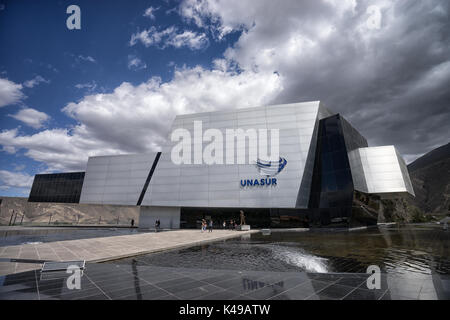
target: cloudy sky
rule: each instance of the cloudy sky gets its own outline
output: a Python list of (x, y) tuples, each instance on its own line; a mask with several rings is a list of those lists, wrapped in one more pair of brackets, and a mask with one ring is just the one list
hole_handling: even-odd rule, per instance
[[(450, 104), (450, 47), (449, 0), (279, 0), (180, 0), (144, 1), (140, 0), (52, 1), (0, 1), (0, 195), (27, 196), (35, 173), (84, 170), (88, 156), (155, 151), (165, 142), (171, 122), (177, 114), (321, 99), (331, 110), (342, 114), (366, 137), (372, 146), (395, 144), (408, 163), (431, 149), (449, 142)], [(77, 4), (81, 10), (81, 31), (66, 28), (67, 6)]]

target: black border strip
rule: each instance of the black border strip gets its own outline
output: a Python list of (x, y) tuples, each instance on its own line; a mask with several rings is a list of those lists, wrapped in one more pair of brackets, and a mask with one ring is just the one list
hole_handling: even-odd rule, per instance
[(161, 152), (158, 152), (155, 158), (152, 166), (142, 190), (139, 198), (137, 204), (137, 206), (140, 206), (142, 202), (146, 192), (151, 179), (157, 164), (161, 155)]

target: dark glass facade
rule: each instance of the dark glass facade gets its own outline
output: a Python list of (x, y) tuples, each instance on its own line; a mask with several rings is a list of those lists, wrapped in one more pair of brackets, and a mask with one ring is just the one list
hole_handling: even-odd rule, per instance
[[(370, 224), (374, 222), (367, 216), (365, 209), (354, 203), (354, 189), (351, 171), (348, 156), (348, 152), (357, 148), (367, 147), (367, 141), (363, 136), (338, 114), (320, 120), (319, 125), (315, 160), (309, 205), (310, 210), (309, 214), (310, 224), (317, 227), (327, 226), (338, 227), (350, 227)], [(359, 218), (364, 216), (364, 220)]]
[(28, 201), (31, 202), (48, 202), (71, 203), (79, 203), (85, 172), (74, 172), (72, 173), (42, 174), (37, 174), (34, 179), (30, 194)]
[(347, 121), (346, 122), (345, 118), (339, 116), (339, 117), (342, 128), (342, 134), (343, 134), (347, 152), (353, 151), (354, 150), (360, 148), (368, 147), (368, 144), (366, 139)]
[[(180, 228), (200, 228), (202, 218), (207, 220), (212, 219), (214, 223), (214, 228), (221, 228), (223, 221), (227, 221), (227, 226), (232, 218), (239, 226), (240, 222), (240, 208), (225, 208), (185, 207), (181, 207)], [(269, 227), (271, 219), (270, 216), (270, 209), (266, 208), (260, 208), (256, 209), (248, 208), (243, 208), (244, 213), (245, 215), (246, 223), (251, 225), (254, 228), (260, 228)]]
[[(246, 223), (252, 226), (252, 228), (282, 228), (309, 227), (308, 209), (295, 209), (273, 208), (241, 208), (244, 211)], [(212, 219), (214, 222), (214, 228), (222, 228), (223, 221), (226, 221), (228, 227), (231, 218), (240, 225), (240, 209), (236, 208), (219, 208), (189, 207), (181, 207), (180, 228), (200, 228), (202, 219)]]

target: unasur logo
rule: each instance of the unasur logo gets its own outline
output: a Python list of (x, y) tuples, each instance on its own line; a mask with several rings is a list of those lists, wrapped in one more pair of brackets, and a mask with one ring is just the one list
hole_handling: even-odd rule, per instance
[(283, 170), (287, 163), (286, 159), (280, 157), (278, 161), (266, 161), (258, 159), (256, 163), (256, 167), (257, 167), (259, 173), (268, 177), (275, 176)]
[(256, 179), (241, 179), (240, 183), (241, 187), (267, 186), (277, 186), (277, 179), (273, 177), (279, 174), (285, 167), (287, 163), (286, 159), (280, 157), (278, 161), (266, 161), (258, 159), (255, 165), (257, 169), (260, 174), (266, 176), (266, 178)]

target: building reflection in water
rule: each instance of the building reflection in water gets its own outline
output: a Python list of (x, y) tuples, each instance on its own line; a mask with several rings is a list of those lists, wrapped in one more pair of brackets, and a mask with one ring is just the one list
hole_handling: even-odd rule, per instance
[(142, 295), (140, 285), (140, 280), (138, 274), (137, 265), (137, 261), (138, 260), (134, 259), (132, 261), (132, 271), (134, 278), (134, 284), (136, 295), (136, 299), (138, 300), (142, 300)]

